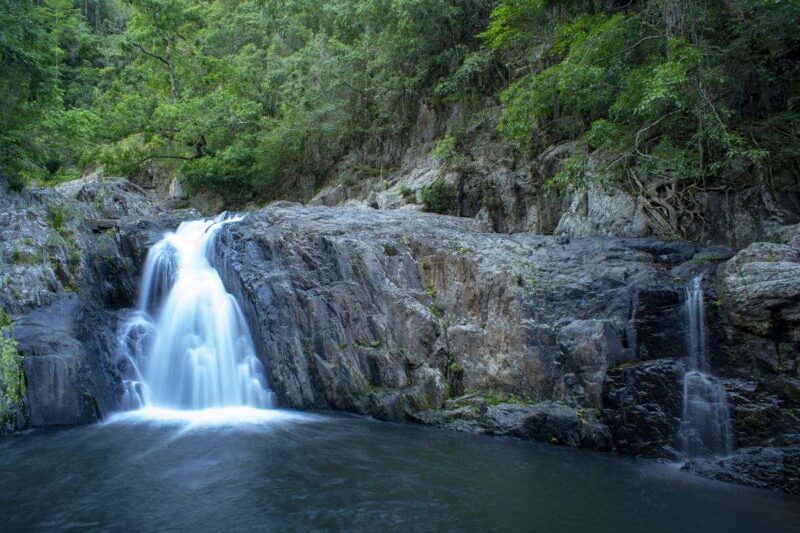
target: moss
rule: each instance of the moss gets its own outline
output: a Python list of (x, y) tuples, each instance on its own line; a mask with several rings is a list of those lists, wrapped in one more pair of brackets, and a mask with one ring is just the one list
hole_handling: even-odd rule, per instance
[(12, 256), (11, 261), (13, 264), (28, 265), (33, 265), (37, 264), (41, 262), (41, 258), (35, 254), (15, 247), (12, 251)]
[(380, 339), (377, 339), (367, 342), (356, 341), (356, 345), (362, 347), (366, 348), (367, 347), (377, 349), (381, 347), (382, 346), (382, 342)]
[(433, 298), (435, 298), (436, 294), (436, 290), (433, 284), (429, 282), (426, 286), (426, 293)]
[(468, 248), (466, 247), (462, 247), (458, 250), (458, 254), (461, 255), (465, 255), (470, 253), (472, 251)]
[(728, 252), (724, 252), (704, 251), (706, 252), (701, 252), (695, 255), (693, 259), (696, 262), (704, 262), (702, 263), (717, 262), (724, 261), (731, 258), (732, 254)]
[(435, 303), (429, 307), (431, 314), (440, 319), (444, 316), (444, 311), (441, 305), (437, 303)]
[(500, 394), (491, 391), (484, 394), (484, 398), (488, 405), (497, 405), (504, 402), (505, 398)]
[(311, 340), (307, 337), (302, 337), (301, 340), (302, 348), (305, 354), (309, 355), (313, 353)]
[(447, 169), (458, 169), (464, 166), (467, 161), (467, 157), (460, 152), (456, 138), (451, 135), (447, 135), (439, 141), (434, 149), (429, 153), (432, 155), (441, 159)]
[(399, 189), (400, 194), (406, 201), (410, 203), (415, 204), (417, 200), (415, 191), (411, 190), (406, 184), (402, 184)]
[(64, 230), (64, 224), (65, 220), (66, 212), (65, 208), (61, 206), (53, 206), (50, 212), (50, 221), (52, 226), (57, 232), (62, 233)]

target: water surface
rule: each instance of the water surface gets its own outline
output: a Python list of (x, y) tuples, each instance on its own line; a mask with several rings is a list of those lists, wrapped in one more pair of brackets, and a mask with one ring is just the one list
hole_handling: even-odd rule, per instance
[(180, 411), (152, 410), (123, 415), (103, 424), (59, 431), (37, 431), (0, 438), (0, 530), (190, 530), (194, 531), (381, 530), (596, 532), (800, 532), (800, 499), (698, 479), (663, 464), (510, 439), (483, 437), (411, 425), (384, 423), (357, 417), (241, 409), (221, 422), (219, 413), (189, 414)]

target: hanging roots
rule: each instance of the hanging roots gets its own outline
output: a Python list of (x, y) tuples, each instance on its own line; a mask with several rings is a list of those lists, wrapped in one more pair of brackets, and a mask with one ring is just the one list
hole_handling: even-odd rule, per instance
[(675, 177), (671, 177), (645, 184), (636, 174), (634, 170), (628, 168), (628, 173), (640, 212), (648, 223), (653, 233), (658, 236), (664, 238), (689, 239), (700, 240), (706, 235), (708, 226), (696, 196), (698, 189), (696, 182)]

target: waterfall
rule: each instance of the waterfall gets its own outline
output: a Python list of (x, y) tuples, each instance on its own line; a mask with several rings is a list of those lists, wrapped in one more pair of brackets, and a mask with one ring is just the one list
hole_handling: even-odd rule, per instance
[(711, 375), (708, 357), (705, 322), (704, 297), (702, 287), (702, 276), (696, 276), (685, 289), (685, 311), (687, 327), (688, 368), (683, 380), (683, 406), (680, 433), (682, 451), (687, 456), (727, 455), (732, 452), (732, 434), (726, 394), (722, 384)]
[(125, 391), (122, 408), (157, 407), (186, 410), (243, 406), (267, 408), (273, 405), (273, 395), (266, 386), (264, 369), (257, 357), (249, 329), (237, 301), (225, 288), (219, 274), (212, 264), (215, 236), (223, 225), (241, 220), (223, 215), (211, 219), (183, 222), (176, 231), (166, 235), (149, 250), (145, 265), (137, 310), (123, 323), (119, 335), (121, 346)]

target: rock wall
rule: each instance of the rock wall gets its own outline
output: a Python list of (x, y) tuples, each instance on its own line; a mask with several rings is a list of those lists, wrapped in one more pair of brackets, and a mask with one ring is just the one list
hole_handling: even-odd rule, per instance
[(499, 234), (480, 221), (400, 210), (348, 209), (276, 204), (221, 232), (217, 259), (227, 283), (242, 302), (281, 404), (297, 408), (347, 410), (390, 420), (409, 420), (476, 432), (509, 435), (638, 455), (677, 459), (684, 365), (683, 287), (697, 272), (705, 272), (712, 364), (730, 395), (737, 445), (748, 448), (775, 447), (779, 455), (800, 444), (797, 414), (800, 398), (797, 299), (793, 286), (800, 286), (795, 247), (778, 244), (756, 244), (732, 258), (730, 250), (645, 239), (547, 237), (527, 234)]
[[(322, 189), (310, 200), (309, 204), (327, 206), (358, 205), (382, 209), (422, 209), (423, 190), (439, 180), (443, 182), (452, 198), (444, 214), (487, 220), (497, 232), (509, 233), (526, 232), (574, 237), (604, 236), (627, 237), (646, 237), (658, 234), (645, 215), (640, 201), (621, 188), (610, 185), (591, 184), (584, 190), (562, 193), (547, 190), (542, 185), (557, 173), (576, 148), (576, 142), (565, 142), (548, 147), (533, 156), (521, 154), (497, 136), (498, 109), (489, 101), (469, 112), (462, 103), (446, 107), (422, 103), (414, 129), (404, 142), (392, 141), (390, 149), (368, 145), (341, 161), (335, 175), (350, 177)], [(780, 227), (800, 223), (800, 188), (792, 176), (772, 176), (770, 186), (756, 185), (729, 191), (709, 190), (699, 192), (696, 197), (698, 212), (706, 222), (706, 227), (685, 228), (692, 239), (709, 244), (722, 244), (738, 250), (752, 243), (765, 240)], [(442, 137), (456, 132), (460, 162), (451, 165), (432, 154)], [(355, 170), (373, 166), (373, 174)], [(484, 117), (482, 122), (474, 124), (476, 117)]]
[(175, 221), (157, 207), (145, 192), (127, 181), (95, 174), (51, 189), (35, 189), (16, 194), (0, 189), (0, 308), (8, 312), (13, 322), (12, 335), (18, 344), (26, 391), (22, 402), (0, 430), (83, 424), (97, 420), (118, 409), (123, 390), (119, 370), (116, 330), (120, 314), (135, 301), (139, 265), (154, 237)]

